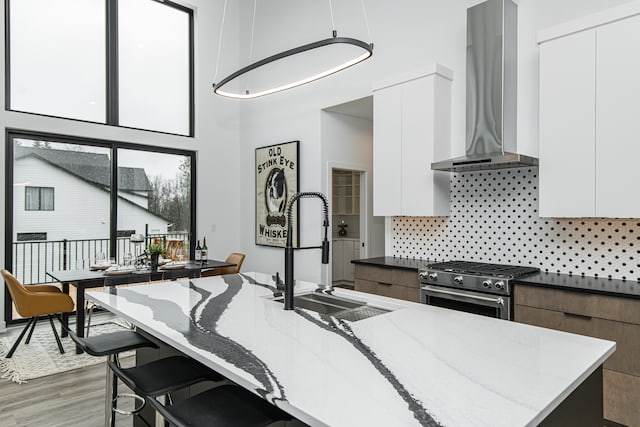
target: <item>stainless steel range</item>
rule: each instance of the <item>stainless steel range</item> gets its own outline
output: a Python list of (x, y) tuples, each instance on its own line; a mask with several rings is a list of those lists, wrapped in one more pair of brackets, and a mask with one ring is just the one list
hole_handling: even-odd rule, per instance
[(511, 280), (539, 272), (539, 268), (484, 263), (461, 261), (450, 261), (431, 264), (419, 272), (421, 287), (421, 303), (504, 319), (512, 320), (512, 287)]

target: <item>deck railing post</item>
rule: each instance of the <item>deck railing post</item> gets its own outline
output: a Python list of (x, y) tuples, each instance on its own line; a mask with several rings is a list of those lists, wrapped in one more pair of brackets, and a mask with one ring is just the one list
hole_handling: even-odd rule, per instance
[(68, 256), (67, 249), (68, 243), (67, 239), (63, 239), (63, 270), (67, 270), (68, 266)]

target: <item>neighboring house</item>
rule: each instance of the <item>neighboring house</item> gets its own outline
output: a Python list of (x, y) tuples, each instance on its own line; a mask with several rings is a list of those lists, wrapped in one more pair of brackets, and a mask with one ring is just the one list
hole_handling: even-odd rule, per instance
[[(97, 245), (88, 242), (71, 245), (68, 254), (69, 265), (94, 259), (97, 254), (103, 253), (108, 254), (109, 222), (110, 218), (110, 159), (106, 154), (102, 154), (19, 146), (15, 149), (14, 176), (14, 232), (13, 241), (19, 243), (24, 242), (74, 240), (102, 241)], [(152, 189), (144, 169), (123, 167), (118, 169), (118, 237), (128, 237), (134, 233), (144, 233), (147, 226), (149, 233), (166, 233), (169, 220), (147, 211), (149, 195)], [(24, 268), (25, 272), (38, 265), (55, 266), (54, 261), (60, 250), (53, 245), (45, 245), (29, 245), (26, 251), (30, 253), (36, 246), (38, 254), (20, 254), (21, 248), (17, 249), (14, 260), (18, 269)]]

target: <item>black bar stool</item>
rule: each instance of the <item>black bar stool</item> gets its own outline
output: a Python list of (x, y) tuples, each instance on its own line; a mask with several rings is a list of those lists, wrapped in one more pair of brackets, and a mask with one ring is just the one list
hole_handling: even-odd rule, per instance
[[(76, 334), (69, 330), (69, 335), (76, 344), (84, 351), (88, 354), (98, 357), (108, 356), (108, 363), (119, 365), (119, 353), (140, 348), (149, 347), (158, 348), (155, 344), (133, 330), (126, 330), (113, 332), (85, 338), (80, 338)], [(105, 392), (105, 426), (115, 426), (115, 413), (127, 415), (136, 415), (142, 408), (145, 402), (144, 398), (131, 394), (117, 394), (117, 379), (115, 374), (107, 364), (106, 394)], [(136, 407), (131, 411), (124, 411), (117, 408), (117, 399), (123, 397), (134, 398), (140, 405)]]
[(160, 396), (167, 396), (170, 402), (172, 392), (203, 381), (220, 381), (224, 379), (221, 375), (194, 360), (184, 356), (172, 356), (128, 368), (124, 368), (110, 359), (107, 363), (115, 375), (126, 385), (139, 395), (151, 399)]
[(278, 421), (290, 420), (291, 416), (265, 400), (238, 386), (232, 385), (222, 385), (170, 405), (164, 405), (155, 399), (149, 399), (150, 404), (171, 424), (178, 427), (262, 427)]

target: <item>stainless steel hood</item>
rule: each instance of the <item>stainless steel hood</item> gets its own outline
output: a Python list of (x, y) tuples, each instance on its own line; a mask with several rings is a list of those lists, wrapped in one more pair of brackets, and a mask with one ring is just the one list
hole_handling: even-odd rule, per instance
[(431, 163), (431, 170), (458, 172), (532, 166), (538, 166), (538, 159), (528, 156), (516, 153), (517, 53), (517, 5), (510, 0), (489, 0), (467, 9), (467, 56), (466, 129), (466, 156)]

